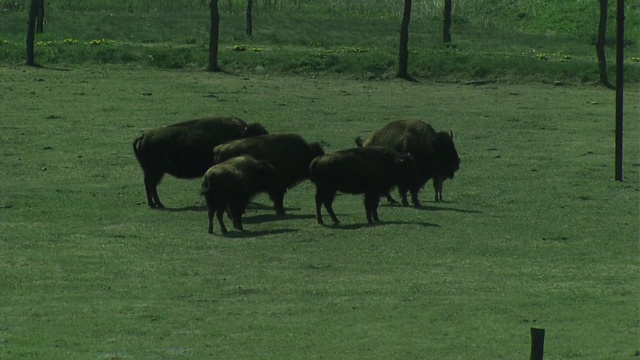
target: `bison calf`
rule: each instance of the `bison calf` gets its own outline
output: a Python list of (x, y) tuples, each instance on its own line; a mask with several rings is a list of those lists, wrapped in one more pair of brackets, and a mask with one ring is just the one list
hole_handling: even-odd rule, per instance
[(144, 182), (148, 205), (152, 208), (164, 208), (157, 193), (157, 186), (166, 172), (178, 178), (194, 178), (202, 176), (213, 163), (213, 147), (228, 141), (258, 135), (267, 134), (266, 129), (258, 123), (248, 124), (239, 118), (231, 117), (220, 117), (218, 118), (206, 118), (187, 121), (146, 131), (133, 142), (133, 149), (136, 157), (144, 173)]
[[(388, 147), (403, 153), (409, 153), (415, 158), (419, 175), (417, 181), (407, 187), (399, 187), (403, 205), (408, 205), (406, 193), (410, 192), (413, 204), (420, 207), (418, 192), (429, 179), (433, 179), (433, 184), (436, 202), (442, 201), (442, 184), (445, 179), (454, 177), (454, 173), (459, 169), (460, 159), (454, 144), (452, 132), (438, 132), (430, 125), (420, 120), (397, 120), (389, 123), (374, 133), (364, 144), (359, 137), (356, 141), (357, 146), (368, 146), (372, 145)], [(393, 200), (388, 194), (388, 199)]]
[(339, 221), (334, 212), (332, 205), (337, 191), (353, 194), (364, 194), (364, 203), (367, 221), (371, 223), (380, 221), (377, 210), (381, 193), (387, 193), (393, 186), (404, 186), (415, 181), (416, 167), (414, 159), (409, 155), (399, 153), (387, 147), (369, 146), (339, 151), (319, 157), (313, 160), (310, 166), (310, 178), (316, 187), (315, 201), (316, 205), (316, 218), (318, 223), (322, 224), (321, 206), (324, 205), (333, 222), (338, 225)]
[(277, 180), (277, 174), (272, 165), (266, 161), (259, 161), (249, 156), (239, 156), (213, 166), (207, 170), (204, 176), (201, 193), (205, 198), (207, 204), (209, 221), (208, 232), (213, 234), (213, 219), (216, 215), (223, 235), (227, 232), (223, 219), (224, 211), (228, 209), (234, 228), (243, 230), (241, 217), (252, 197), (262, 192), (270, 192)]
[(269, 161), (275, 168), (278, 174), (278, 185), (269, 194), (273, 202), (277, 214), (285, 214), (283, 202), (285, 192), (309, 176), (309, 165), (314, 158), (325, 153), (320, 143), (308, 143), (300, 136), (296, 134), (269, 134), (230, 142), (216, 147), (214, 151), (214, 162), (218, 163), (239, 155), (249, 155), (257, 159)]

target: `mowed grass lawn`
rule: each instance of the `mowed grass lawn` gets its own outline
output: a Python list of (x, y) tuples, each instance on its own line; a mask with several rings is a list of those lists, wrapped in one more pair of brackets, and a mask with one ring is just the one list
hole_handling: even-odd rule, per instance
[[(634, 359), (638, 350), (640, 147), (637, 85), (627, 86), (626, 104), (624, 182), (613, 181), (614, 92), (599, 87), (542, 85), (538, 83), (469, 85), (346, 80), (336, 77), (235, 76), (194, 71), (154, 71), (103, 66), (58, 70), (0, 66), (0, 358), (65, 359), (297, 358), (302, 359), (521, 359), (529, 357), (531, 326), (546, 329), (545, 359)], [(320, 226), (314, 220), (314, 186), (305, 181), (284, 197), (288, 215), (276, 217), (266, 196), (257, 197), (245, 216), (245, 232), (231, 231), (228, 236), (208, 235), (205, 205), (198, 193), (201, 180), (176, 180), (168, 175), (158, 189), (167, 210), (147, 209), (141, 171), (132, 153), (132, 140), (144, 130), (184, 120), (211, 115), (231, 115), (262, 123), (272, 132), (297, 132), (310, 141), (322, 141), (327, 152), (352, 147), (354, 136), (365, 136), (394, 118), (422, 117), (439, 130), (452, 130), (462, 162), (457, 177), (444, 183), (444, 203), (434, 203), (431, 182), (421, 192), (422, 210), (380, 204), (381, 225), (367, 226), (361, 196), (339, 195), (334, 205), (342, 226)]]

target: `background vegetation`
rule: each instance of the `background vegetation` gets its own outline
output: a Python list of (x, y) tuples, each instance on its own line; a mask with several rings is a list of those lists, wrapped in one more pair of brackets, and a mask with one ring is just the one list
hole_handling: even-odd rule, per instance
[[(411, 27), (409, 68), (412, 75), (419, 78), (446, 81), (535, 79), (550, 82), (594, 82), (598, 80), (594, 43), (598, 18), (598, 6), (596, 1), (461, 1), (454, 1), (453, 46), (443, 46), (441, 39), (442, 1), (415, 1)], [(220, 64), (225, 70), (238, 72), (299, 73), (336, 73), (358, 78), (383, 78), (393, 76), (397, 70), (397, 49), (402, 1), (256, 1), (253, 38), (245, 36), (245, 0), (219, 1), (222, 13)], [(163, 1), (93, 1), (47, 1), (46, 32), (38, 36), (37, 61), (46, 66), (71, 66), (84, 63), (103, 64), (123, 64), (178, 69), (200, 69), (206, 66), (209, 28), (208, 1), (199, 0)], [(0, 19), (1, 62), (16, 64), (24, 62), (25, 2), (6, 1)], [(630, 82), (640, 81), (640, 53), (638, 49), (640, 10), (635, 2), (627, 5), (627, 77)], [(611, 1), (609, 16), (609, 63), (613, 72), (615, 25), (615, 1)]]

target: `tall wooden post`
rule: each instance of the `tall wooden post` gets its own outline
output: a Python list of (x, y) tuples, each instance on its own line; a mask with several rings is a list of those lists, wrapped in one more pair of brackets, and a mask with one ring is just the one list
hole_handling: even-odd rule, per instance
[(247, 2), (246, 15), (246, 32), (247, 36), (252, 36), (252, 18), (253, 0), (248, 0)]
[(218, 56), (219, 34), (219, 26), (220, 20), (218, 4), (218, 0), (211, 0), (210, 4), (211, 18), (210, 34), (209, 51), (209, 62), (207, 70), (213, 72), (220, 72), (221, 70), (218, 65)]
[(452, 11), (452, 0), (445, 0), (443, 14), (443, 43), (451, 43), (452, 39), (451, 38), (451, 33)]
[(34, 54), (35, 39), (36, 21), (38, 10), (39, 0), (31, 0), (28, 16), (28, 20), (27, 25), (28, 25), (26, 41), (26, 47), (27, 65), (31, 66), (35, 66), (35, 52)]
[(45, 9), (44, 11), (45, 4), (44, 0), (38, 0), (38, 5), (37, 19), (36, 32), (39, 33), (43, 33), (44, 31), (44, 23)]
[(409, 31), (409, 27), (412, 3), (412, 0), (404, 0), (404, 9), (400, 33), (399, 56), (399, 64), (398, 77), (411, 81), (415, 81), (408, 73), (408, 61), (409, 53), (408, 49)]
[(623, 122), (623, 95), (624, 61), (624, 22), (625, 18), (624, 13), (624, 0), (617, 0), (617, 20), (616, 63), (616, 111), (615, 142), (615, 180), (619, 182), (623, 180)]

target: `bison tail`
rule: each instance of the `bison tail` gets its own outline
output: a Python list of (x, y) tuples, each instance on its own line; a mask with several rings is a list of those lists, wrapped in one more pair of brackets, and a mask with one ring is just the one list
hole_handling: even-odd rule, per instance
[(144, 135), (141, 135), (133, 141), (133, 150), (136, 157), (139, 157), (139, 144), (141, 140), (142, 140)]
[(203, 181), (200, 191), (199, 190), (200, 195), (205, 196), (209, 193), (210, 185), (208, 180), (205, 176), (205, 178)]
[(359, 136), (354, 139), (355, 143), (358, 147), (363, 147), (364, 143), (361, 137)]

